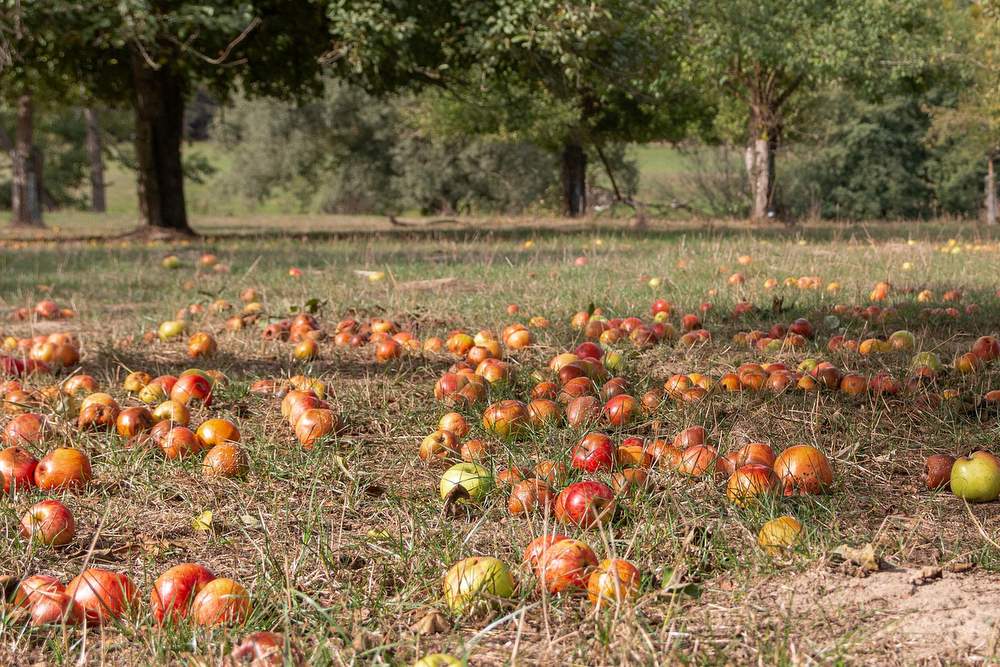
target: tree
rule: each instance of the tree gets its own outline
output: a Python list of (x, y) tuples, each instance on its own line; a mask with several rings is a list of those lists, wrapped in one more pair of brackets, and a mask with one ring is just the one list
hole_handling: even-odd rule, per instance
[[(329, 0), (335, 47), (331, 59), (339, 74), (376, 93), (423, 87), (446, 89), (468, 99), (504, 101), (476, 113), (486, 132), (504, 128), (544, 139), (560, 155), (565, 213), (576, 216), (586, 209), (587, 148), (601, 155), (605, 142), (678, 136), (694, 105), (693, 97), (677, 85), (683, 65), (683, 2), (644, 0), (488, 0), (424, 2), (417, 0)], [(553, 112), (559, 120), (557, 137), (551, 134), (556, 125), (546, 113)]]
[(58, 0), (35, 0), (23, 4), (22, 27), (44, 49), (40, 58), (52, 65), (66, 81), (81, 82), (89, 95), (108, 104), (130, 106), (135, 114), (135, 153), (141, 225), (191, 234), (186, 212), (181, 146), (185, 103), (196, 84), (202, 83), (222, 99), (238, 87), (249, 95), (299, 96), (318, 87), (319, 57), (330, 45), (324, 5), (308, 0), (256, 0), (236, 3), (223, 0), (124, 0), (112, 4), (103, 0), (78, 0), (69, 4)]
[(98, 212), (106, 212), (106, 189), (104, 171), (103, 144), (98, 111), (92, 107), (87, 107), (83, 111), (86, 128), (86, 148), (88, 157), (91, 187), (91, 210)]
[(693, 5), (692, 26), (695, 37), (694, 64), (707, 87), (717, 86), (723, 102), (740, 107), (745, 124), (737, 134), (746, 141), (746, 167), (751, 187), (751, 219), (765, 219), (775, 211), (776, 156), (791, 119), (813, 91), (839, 81), (869, 88), (921, 64), (919, 35), (926, 26), (929, 9), (922, 0), (703, 0)]

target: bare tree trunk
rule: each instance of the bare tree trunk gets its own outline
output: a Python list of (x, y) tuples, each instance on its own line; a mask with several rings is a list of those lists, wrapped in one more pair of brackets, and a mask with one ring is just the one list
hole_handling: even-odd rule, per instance
[(165, 65), (155, 70), (149, 67), (140, 53), (134, 53), (132, 57), (133, 76), (135, 92), (136, 132), (135, 144), (138, 167), (138, 187), (140, 224), (151, 228), (169, 229), (187, 234), (193, 233), (188, 224), (186, 212), (181, 154), (185, 90), (183, 78)]
[(12, 152), (12, 225), (21, 226), (44, 227), (42, 208), (42, 194), (43, 190), (41, 168), (42, 160), (40, 152), (33, 146), (33, 108), (31, 94), (20, 95), (17, 102), (14, 148)]
[(985, 180), (985, 206), (986, 224), (991, 225), (998, 224), (998, 212), (997, 183), (995, 167), (996, 156), (990, 155), (987, 159), (987, 164), (988, 168)]
[(587, 158), (583, 148), (577, 140), (570, 140), (565, 144), (562, 156), (562, 169), (563, 203), (564, 215), (571, 217), (576, 217), (585, 213), (587, 207), (586, 190), (586, 178)]
[(106, 212), (106, 189), (104, 172), (103, 149), (98, 112), (92, 108), (85, 108), (83, 112), (86, 126), (86, 148), (90, 165), (91, 197), (91, 210), (98, 212)]
[(780, 128), (765, 120), (764, 114), (773, 115), (770, 111), (755, 111), (751, 113), (750, 128), (750, 142), (746, 150), (745, 159), (751, 194), (751, 220), (757, 221), (770, 219), (774, 209), (774, 195), (776, 167), (776, 155), (779, 142)]

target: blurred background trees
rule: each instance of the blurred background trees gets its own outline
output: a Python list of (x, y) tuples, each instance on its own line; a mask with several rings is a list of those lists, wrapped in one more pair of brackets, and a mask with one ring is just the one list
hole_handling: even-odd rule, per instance
[(564, 215), (600, 213), (621, 205), (662, 215), (850, 219), (910, 218), (947, 215), (997, 220), (997, 161), (1000, 157), (1000, 0), (789, 0), (784, 2), (729, 0), (441, 0), (255, 0), (251, 2), (132, 0), (116, 3), (0, 0), (0, 185), (0, 203), (15, 224), (43, 224), (48, 209), (130, 211), (141, 225), (188, 232), (188, 212), (225, 215), (258, 212), (461, 215), (478, 213)]

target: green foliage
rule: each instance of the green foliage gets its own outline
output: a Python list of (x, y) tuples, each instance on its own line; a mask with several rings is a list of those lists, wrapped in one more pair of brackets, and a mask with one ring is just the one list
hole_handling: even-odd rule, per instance
[(528, 143), (487, 137), (448, 135), (432, 129), (418, 110), (427, 108), (413, 96), (376, 99), (354, 87), (328, 82), (324, 96), (299, 107), (273, 100), (240, 100), (225, 113), (216, 131), (233, 158), (232, 168), (225, 177), (226, 187), (235, 193), (260, 200), (290, 192), (300, 210), (345, 213), (389, 213), (413, 209), (428, 213), (448, 212), (521, 211), (542, 201), (557, 177), (552, 155)]

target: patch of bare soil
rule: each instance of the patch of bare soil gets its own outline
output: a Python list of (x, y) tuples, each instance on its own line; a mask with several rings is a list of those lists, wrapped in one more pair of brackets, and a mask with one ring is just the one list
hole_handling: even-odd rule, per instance
[[(939, 568), (917, 567), (888, 568), (865, 577), (851, 576), (822, 566), (789, 578), (771, 577), (743, 598), (743, 602), (755, 599), (760, 602), (752, 620), (760, 624), (762, 607), (771, 608), (771, 612), (763, 614), (772, 630), (789, 633), (792, 644), (815, 660), (889, 664), (992, 664), (997, 660), (1000, 632), (1000, 575), (979, 571), (953, 572)], [(743, 634), (753, 635), (746, 618), (736, 622)], [(733, 601), (729, 612), (738, 611), (739, 601)]]

